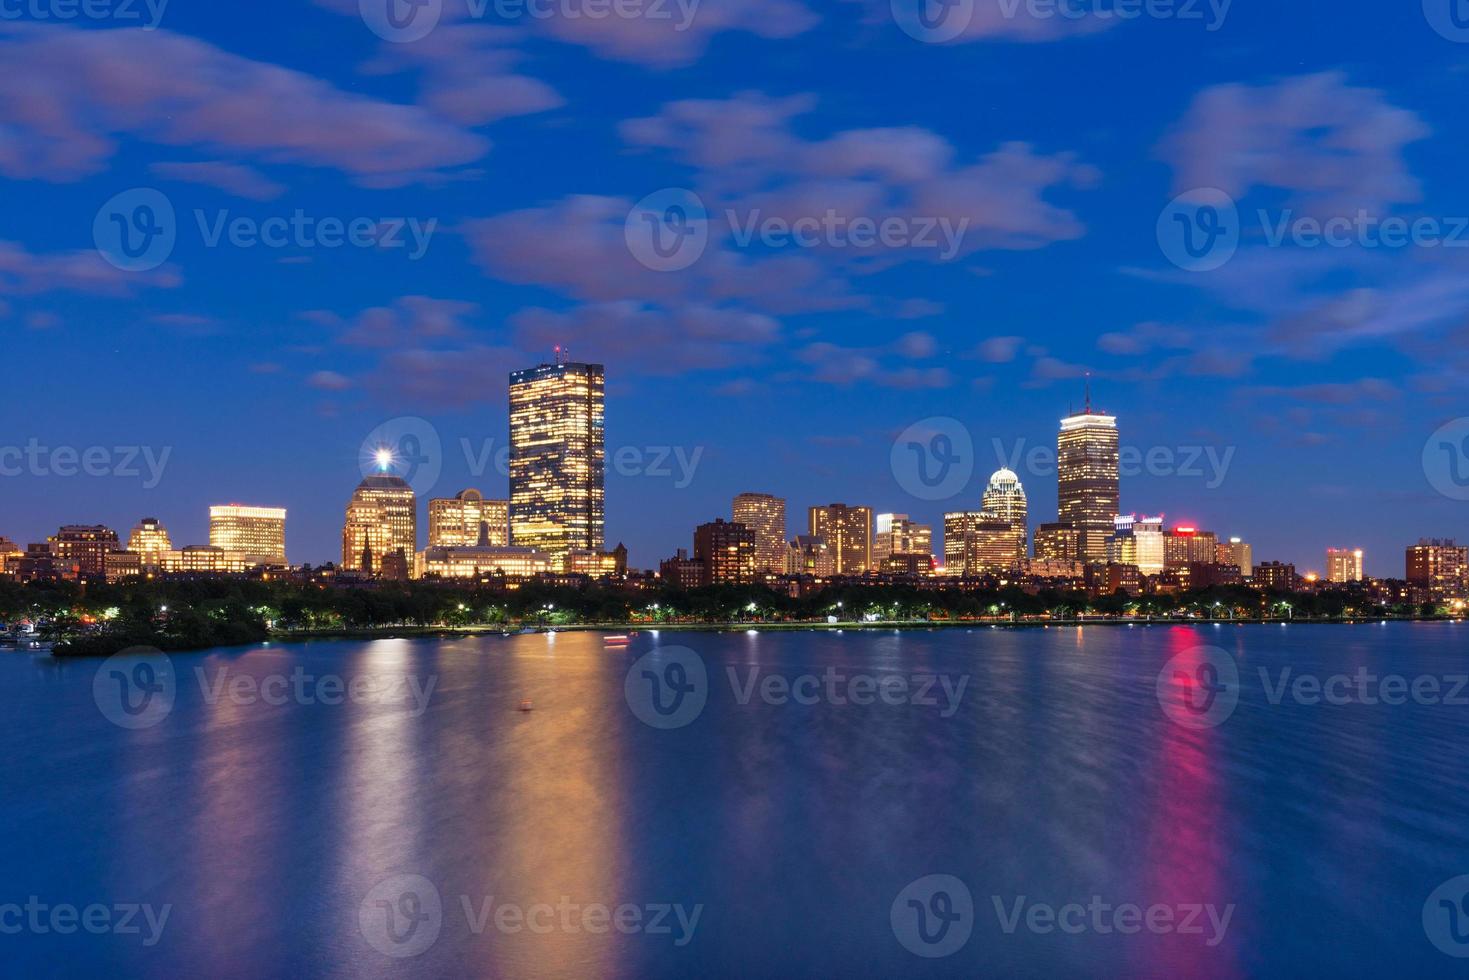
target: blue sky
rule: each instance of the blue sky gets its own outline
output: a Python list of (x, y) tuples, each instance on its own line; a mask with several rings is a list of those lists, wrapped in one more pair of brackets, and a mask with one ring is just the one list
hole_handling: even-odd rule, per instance
[[(976, 507), (985, 477), (1019, 446), (1053, 446), (1057, 419), (1080, 400), (1087, 370), (1098, 405), (1119, 415), (1123, 444), (1170, 462), (1123, 481), (1123, 506), (1246, 537), (1257, 554), (1319, 569), (1328, 544), (1367, 548), (1369, 573), (1401, 575), (1403, 546), (1423, 535), (1469, 537), (1465, 503), (1437, 491), (1422, 454), (1435, 429), (1463, 415), (1469, 300), (1463, 248), (1311, 246), (1308, 234), (1270, 240), (1280, 221), (1416, 219), (1467, 245), (1462, 104), (1469, 38), (1429, 4), (1232, 3), (1223, 17), (1059, 18), (1001, 0), (977, 0), (963, 34), (928, 44), (902, 31), (887, 0), (703, 0), (682, 32), (669, 20), (572, 17), (476, 16), (459, 0), (446, 0), (436, 28), (418, 41), (386, 41), (367, 27), (356, 0), (226, 5), (171, 0), (154, 31), (127, 22), (0, 19), (0, 177), (8, 204), (0, 231), (0, 315), (11, 371), (1, 444), (106, 449), (89, 477), (27, 463), (0, 476), (0, 536), (41, 541), (61, 523), (161, 518), (181, 545), (207, 539), (207, 504), (234, 501), (287, 506), (293, 560), (334, 560), (365, 437), (400, 416), (425, 419), (443, 445), (434, 496), (472, 485), (502, 495), (504, 476), (473, 461), (506, 441), (506, 374), (548, 359), (554, 342), (607, 366), (609, 455), (624, 449), (624, 472), (608, 474), (608, 540), (627, 542), (635, 565), (654, 565), (746, 489), (786, 495), (795, 534), (808, 504), (847, 501), (939, 522), (944, 510)], [(665, 272), (643, 266), (624, 228), (633, 203), (670, 188), (697, 195), (710, 216), (707, 246), (689, 267)], [(946, 500), (917, 499), (889, 461), (897, 434), (933, 417), (959, 422), (977, 447), (973, 479)], [(920, 231), (930, 222), (963, 229), (958, 246), (741, 243), (729, 224), (826, 213)], [(276, 248), (208, 241), (220, 222), (293, 217), (429, 229), (423, 247), (328, 247), (299, 236)], [(1196, 209), (1199, 188), (1219, 188), (1236, 207), (1239, 248), (1219, 267), (1193, 272), (1170, 262), (1170, 200)], [(174, 212), (173, 245), (152, 269), (120, 270), (93, 229), (100, 211), (133, 216), (139, 187), (160, 191)], [(1020, 466), (1034, 521), (1055, 519), (1054, 475)], [(130, 476), (122, 447), (169, 453), (155, 486), (142, 455)], [(1197, 455), (1199, 476), (1173, 474)]]

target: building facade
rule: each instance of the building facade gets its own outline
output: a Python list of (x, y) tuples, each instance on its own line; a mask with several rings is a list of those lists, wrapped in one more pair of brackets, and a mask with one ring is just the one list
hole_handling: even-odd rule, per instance
[(784, 574), (786, 562), (786, 500), (767, 493), (742, 493), (734, 498), (732, 506), (732, 520), (744, 525), (755, 534), (756, 570), (758, 574), (775, 575)]
[(1077, 528), (1070, 523), (1059, 522), (1038, 525), (1034, 538), (1034, 556), (1038, 561), (1067, 563), (1081, 561), (1081, 535)]
[(1018, 569), (1025, 560), (1025, 541), (1023, 532), (1008, 521), (999, 519), (985, 511), (950, 512), (945, 515), (944, 536), (945, 570), (947, 574), (967, 576)]
[(479, 490), (470, 488), (462, 491), (453, 498), (431, 499), (428, 505), (429, 528), (427, 546), (431, 548), (477, 546), (485, 539), (490, 547), (508, 547), (511, 542), (509, 511), (509, 502), (505, 500), (485, 499)]
[(603, 365), (566, 362), (511, 372), (509, 386), (510, 438), (510, 509), (511, 539), (515, 544), (548, 553), (557, 569), (564, 567), (567, 554), (575, 549), (600, 552), (604, 549), (605, 521), (605, 382)]
[(885, 561), (896, 556), (904, 560), (900, 563), (904, 568), (913, 563), (906, 560), (909, 556), (923, 558), (933, 556), (932, 526), (913, 522), (907, 514), (876, 514), (873, 553), (873, 566), (885, 571)]
[(1364, 553), (1362, 549), (1349, 549), (1327, 548), (1326, 559), (1327, 581), (1333, 583), (1346, 583), (1364, 580)]
[(1238, 537), (1232, 537), (1225, 541), (1220, 541), (1217, 547), (1218, 551), (1218, 563), (1224, 565), (1233, 565), (1239, 568), (1242, 576), (1246, 578), (1252, 577), (1254, 572), (1254, 566), (1252, 554), (1252, 546)]
[(1418, 545), (1409, 547), (1406, 552), (1406, 578), (1408, 583), (1428, 598), (1435, 601), (1469, 598), (1469, 547), (1459, 546), (1454, 540), (1422, 539)]
[(155, 518), (145, 517), (131, 530), (127, 547), (128, 551), (136, 553), (140, 556), (140, 566), (146, 570), (162, 568), (164, 554), (172, 550), (172, 545), (168, 530)]
[(870, 507), (834, 504), (825, 506), (812, 506), (808, 513), (808, 535), (824, 538), (833, 552), (835, 563), (835, 575), (858, 576), (872, 568), (872, 512)]
[(700, 584), (705, 586), (720, 584), (749, 584), (756, 580), (756, 534), (743, 524), (718, 519), (697, 527), (694, 533), (693, 546), (694, 560), (699, 563), (701, 577)]
[(210, 545), (242, 558), (254, 565), (270, 565), (283, 566), (287, 564), (285, 534), (286, 510), (282, 508), (248, 506), (235, 504), (210, 507)]
[(60, 527), (58, 534), (48, 539), (49, 549), (54, 559), (54, 566), (58, 574), (67, 579), (104, 579), (106, 571), (106, 559), (109, 552), (121, 550), (118, 535), (110, 528), (100, 525), (69, 525)]
[(1093, 412), (1088, 401), (1087, 409), (1081, 414), (1062, 419), (1058, 442), (1058, 522), (1072, 524), (1079, 533), (1081, 558), (1088, 563), (1104, 563), (1106, 559), (1106, 540), (1113, 533), (1115, 517), (1120, 513), (1120, 455), (1117, 421), (1115, 417)]
[(981, 509), (996, 519), (1005, 522), (1020, 533), (1023, 549), (1028, 549), (1028, 504), (1025, 491), (1016, 474), (1007, 468), (1002, 468), (992, 475), (982, 497)]
[(348, 504), (344, 526), (342, 567), (347, 570), (382, 575), (410, 571), (415, 560), (417, 535), (416, 495), (407, 482), (398, 476), (384, 473), (366, 477), (357, 488)]

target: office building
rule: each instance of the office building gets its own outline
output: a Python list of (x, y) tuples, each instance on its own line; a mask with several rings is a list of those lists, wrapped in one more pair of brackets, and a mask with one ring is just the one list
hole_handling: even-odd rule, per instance
[(511, 540), (517, 545), (549, 553), (557, 570), (564, 569), (569, 552), (578, 549), (600, 553), (604, 549), (605, 519), (605, 382), (603, 365), (563, 361), (559, 349), (557, 362), (511, 373), (509, 384), (510, 439), (510, 510)]
[(1081, 560), (1081, 536), (1075, 525), (1060, 522), (1039, 525), (1036, 530), (1034, 538), (1034, 556), (1038, 561), (1069, 563)]
[(787, 555), (787, 574), (828, 578), (836, 575), (836, 558), (833, 550), (824, 537), (809, 535), (796, 536), (789, 544)]
[(236, 504), (210, 507), (210, 544), (255, 565), (283, 566), (287, 563), (285, 537), (286, 510), (282, 508), (247, 506)]
[[(931, 557), (933, 553), (932, 536), (932, 526), (911, 521), (908, 514), (883, 513), (876, 515), (873, 554), (874, 565), (884, 571), (883, 565), (886, 560), (895, 556), (906, 558), (908, 556)], [(899, 562), (904, 568), (912, 563), (905, 561)]]
[(1346, 549), (1328, 548), (1326, 557), (1327, 581), (1331, 583), (1345, 583), (1361, 581), (1364, 577), (1364, 553), (1362, 549)]
[(825, 506), (812, 506), (808, 513), (808, 535), (824, 538), (834, 554), (836, 576), (858, 576), (872, 568), (872, 512), (870, 507), (834, 504)]
[(386, 472), (365, 477), (354, 493), (347, 507), (343, 533), (343, 569), (392, 578), (405, 578), (412, 567), (416, 553), (417, 527), (416, 496), (407, 481)]
[(950, 575), (970, 576), (1018, 569), (1025, 558), (1024, 532), (1009, 521), (999, 519), (985, 511), (951, 512), (945, 515), (944, 538), (945, 572)]
[(996, 519), (1004, 522), (1020, 532), (1023, 548), (1028, 546), (1028, 506), (1026, 494), (1016, 474), (1007, 468), (1002, 468), (992, 475), (982, 497), (981, 510)]
[(1265, 588), (1278, 591), (1291, 592), (1296, 591), (1298, 579), (1297, 571), (1294, 564), (1275, 562), (1265, 562), (1255, 566), (1253, 579), (1256, 584)]
[(485, 499), (479, 490), (471, 488), (462, 491), (453, 498), (431, 499), (428, 505), (429, 532), (427, 547), (478, 547), (484, 539), (489, 547), (507, 547), (511, 542), (509, 512), (509, 502), (505, 500)]
[(742, 493), (734, 498), (732, 506), (732, 520), (750, 529), (755, 534), (756, 572), (763, 575), (784, 575), (786, 562), (786, 500), (767, 493)]
[(755, 581), (756, 561), (756, 541), (754, 532), (743, 524), (717, 520), (698, 526), (694, 532), (693, 549), (694, 560), (700, 564), (701, 585), (732, 584), (748, 584)]
[(1179, 526), (1164, 534), (1164, 569), (1185, 569), (1194, 564), (1216, 564), (1218, 557), (1218, 541), (1216, 533), (1203, 531), (1191, 526)]
[(1114, 532), (1114, 519), (1120, 513), (1119, 438), (1116, 418), (1092, 411), (1089, 392), (1084, 413), (1063, 418), (1058, 439), (1058, 522), (1072, 524), (1079, 533), (1080, 552), (1083, 560), (1090, 563), (1106, 562), (1106, 539)]
[(1248, 578), (1253, 576), (1254, 568), (1252, 553), (1252, 546), (1238, 537), (1232, 537), (1227, 541), (1220, 541), (1217, 546), (1218, 555), (1217, 562), (1222, 565), (1233, 565), (1238, 567), (1243, 577)]
[(127, 547), (128, 551), (139, 554), (141, 567), (148, 571), (162, 568), (164, 554), (174, 549), (168, 532), (157, 518), (145, 517), (131, 530)]

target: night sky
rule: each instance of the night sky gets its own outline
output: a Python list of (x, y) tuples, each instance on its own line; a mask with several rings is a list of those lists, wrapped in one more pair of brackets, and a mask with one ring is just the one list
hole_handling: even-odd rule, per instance
[[(1059, 418), (1082, 403), (1088, 370), (1096, 406), (1118, 416), (1122, 443), (1156, 465), (1122, 481), (1123, 508), (1246, 538), (1258, 560), (1284, 559), (1321, 571), (1327, 545), (1367, 548), (1368, 574), (1401, 576), (1404, 546), (1424, 535), (1469, 537), (1469, 504), (1437, 491), (1423, 451), (1436, 429), (1469, 412), (1469, 198), (1464, 179), (1469, 41), (1436, 2), (1245, 2), (1183, 18), (1052, 18), (984, 0), (952, 42), (924, 44), (899, 27), (888, 0), (703, 0), (686, 31), (675, 3), (668, 19), (531, 18), (446, 0), (439, 26), (416, 42), (384, 41), (366, 25), (355, 0), (230, 3), (172, 0), (154, 31), (131, 22), (0, 20), (0, 320), (7, 366), (0, 447), (93, 450), (90, 476), (43, 452), (41, 466), (0, 453), (0, 536), (39, 542), (63, 523), (108, 523), (124, 535), (143, 515), (160, 517), (178, 545), (207, 542), (207, 505), (233, 501), (286, 507), (292, 561), (339, 560), (341, 518), (370, 432), (400, 416), (424, 419), (441, 441), (433, 497), (473, 486), (503, 496), (507, 373), (550, 360), (553, 344), (607, 367), (607, 543), (627, 542), (634, 566), (654, 566), (747, 489), (788, 497), (791, 534), (803, 532), (806, 505), (842, 501), (940, 523), (944, 510), (976, 509), (988, 473), (1011, 462), (1030, 495), (1032, 524), (1055, 519), (1055, 475), (1023, 454), (1054, 443)], [(740, 241), (740, 221), (827, 213), (964, 227), (958, 246)], [(641, 264), (624, 225), (634, 203), (669, 188), (695, 192), (710, 213), (707, 248), (685, 269), (664, 272)], [(961, 422), (974, 444), (973, 476), (948, 499), (919, 499), (890, 462), (897, 434), (934, 416)], [(1218, 188), (1238, 207), (1239, 250), (1181, 269), (1171, 200), (1196, 209), (1199, 188)], [(1358, 216), (1431, 221), (1451, 243), (1313, 245), (1308, 233), (1276, 241), (1276, 223)], [(293, 217), (381, 229), (382, 241), (334, 248), (299, 234), (275, 248), (230, 234), (228, 222)], [(172, 249), (122, 262), (115, 218), (130, 232), (172, 231)]]

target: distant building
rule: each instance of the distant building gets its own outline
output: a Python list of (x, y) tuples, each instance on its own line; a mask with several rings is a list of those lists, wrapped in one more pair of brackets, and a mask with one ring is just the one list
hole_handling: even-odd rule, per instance
[(210, 544), (256, 565), (284, 566), (287, 562), (285, 536), (286, 510), (282, 508), (249, 506), (231, 504), (210, 507)]
[(1028, 504), (1026, 494), (1016, 474), (1007, 468), (1002, 468), (992, 475), (982, 497), (981, 510), (996, 519), (1005, 522), (1020, 533), (1022, 545), (1022, 557), (1028, 545)]
[(508, 547), (511, 542), (508, 500), (485, 499), (479, 490), (471, 488), (462, 491), (452, 498), (430, 500), (428, 506), (429, 531), (427, 545), (431, 547), (479, 546), (483, 538), (490, 547)]
[(1018, 568), (1025, 558), (1024, 531), (1010, 522), (983, 511), (950, 512), (945, 515), (944, 536), (945, 569), (948, 574), (970, 576)]
[(898, 553), (889, 555), (883, 559), (878, 570), (884, 574), (915, 577), (927, 576), (933, 573), (935, 561), (932, 554), (916, 553)]
[(679, 548), (674, 557), (664, 560), (660, 565), (660, 578), (669, 585), (684, 590), (699, 588), (703, 576), (702, 563), (690, 558), (686, 550)]
[(447, 579), (477, 579), (487, 577), (530, 578), (552, 570), (549, 556), (534, 549), (477, 542), (473, 545), (430, 546), (418, 555), (416, 572), (419, 577), (435, 577)]
[(858, 576), (872, 568), (872, 512), (870, 507), (833, 504), (825, 506), (812, 506), (807, 514), (809, 535), (825, 538), (835, 557), (835, 575)]
[(162, 571), (169, 574), (202, 574), (207, 575), (244, 573), (257, 564), (246, 557), (212, 546), (187, 546), (164, 554), (162, 561)]
[(887, 559), (894, 556), (912, 556), (931, 557), (933, 553), (932, 526), (914, 522), (905, 514), (884, 513), (876, 515), (873, 551), (873, 561), (879, 569)]
[(1469, 598), (1469, 547), (1459, 546), (1454, 540), (1422, 539), (1418, 545), (1409, 547), (1406, 552), (1406, 580), (1418, 592), (1433, 601)]
[(755, 581), (756, 542), (754, 532), (743, 524), (718, 520), (698, 526), (694, 532), (693, 551), (695, 560), (700, 563), (701, 585), (730, 584), (747, 584)]
[(1044, 562), (1072, 562), (1082, 560), (1080, 531), (1068, 521), (1039, 525), (1035, 531), (1034, 544), (1034, 558)]
[(1344, 583), (1361, 581), (1364, 577), (1364, 552), (1360, 549), (1346, 549), (1328, 548), (1326, 557), (1327, 581), (1333, 583)]
[(128, 551), (136, 553), (140, 556), (140, 566), (146, 570), (156, 570), (162, 567), (164, 555), (173, 549), (169, 534), (162, 524), (156, 518), (144, 517), (131, 531), (127, 547)]
[(509, 384), (510, 441), (510, 505), (511, 539), (515, 544), (546, 552), (560, 571), (570, 550), (578, 549), (600, 553), (604, 547), (605, 513), (605, 382), (603, 365), (561, 361), (559, 349), (557, 362), (511, 373)]
[(1248, 578), (1253, 576), (1254, 570), (1252, 551), (1252, 546), (1238, 537), (1232, 537), (1227, 541), (1220, 541), (1217, 546), (1218, 564), (1233, 565), (1240, 569), (1242, 576)]
[(826, 539), (818, 535), (802, 535), (795, 538), (789, 543), (787, 555), (787, 574), (828, 578), (836, 575), (836, 556)]
[(1212, 532), (1206, 532), (1190, 526), (1180, 526), (1164, 534), (1164, 565), (1166, 569), (1181, 569), (1197, 564), (1215, 564), (1218, 558), (1218, 544), (1217, 535)]
[(756, 554), (755, 565), (758, 575), (780, 575), (785, 573), (787, 521), (785, 500), (772, 494), (748, 492), (735, 497), (732, 504), (732, 518), (735, 523), (743, 524), (754, 533)]
[(1255, 565), (1254, 576), (1254, 581), (1259, 585), (1269, 589), (1291, 592), (1296, 591), (1298, 580), (1296, 566), (1292, 564), (1271, 561)]
[(113, 551), (121, 550), (118, 535), (110, 528), (100, 525), (68, 525), (60, 528), (58, 534), (48, 539), (50, 550), (55, 560), (55, 571), (63, 577), (70, 579), (104, 579), (106, 571), (106, 556)]
[[(407, 482), (396, 475), (382, 473), (366, 477), (355, 491), (347, 507), (343, 535), (343, 569), (393, 577), (409, 569), (416, 553), (416, 496)], [(391, 558), (391, 567), (384, 566)]]
[(1058, 521), (1073, 525), (1079, 533), (1081, 558), (1088, 563), (1104, 563), (1106, 559), (1106, 540), (1114, 531), (1114, 519), (1120, 511), (1120, 461), (1119, 438), (1116, 418), (1092, 411), (1089, 392), (1086, 407), (1083, 413), (1063, 418), (1058, 439)]
[(143, 554), (129, 550), (108, 552), (105, 559), (105, 580), (110, 584), (121, 582), (127, 579), (141, 576), (144, 572)]

